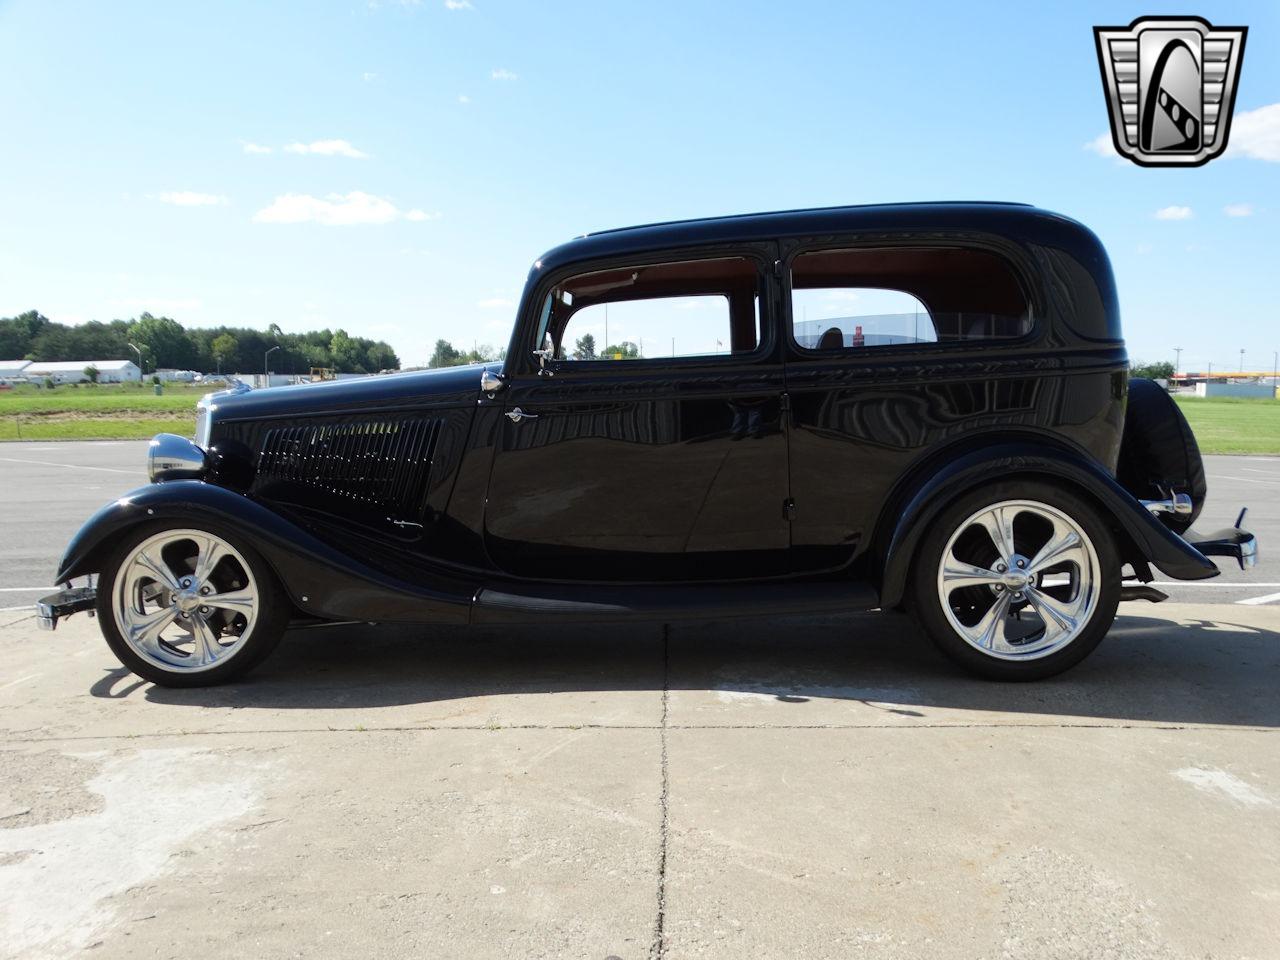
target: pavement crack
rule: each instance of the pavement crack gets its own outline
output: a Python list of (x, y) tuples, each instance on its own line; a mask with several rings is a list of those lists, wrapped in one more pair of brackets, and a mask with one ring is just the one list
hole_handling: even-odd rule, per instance
[(670, 688), (669, 650), (670, 624), (664, 624), (662, 631), (663, 678), (660, 733), (660, 809), (661, 813), (660, 824), (657, 878), (657, 907), (653, 939), (649, 953), (650, 960), (662, 960), (666, 951), (665, 916), (666, 904), (666, 877), (669, 831), (669, 786), (668, 728)]

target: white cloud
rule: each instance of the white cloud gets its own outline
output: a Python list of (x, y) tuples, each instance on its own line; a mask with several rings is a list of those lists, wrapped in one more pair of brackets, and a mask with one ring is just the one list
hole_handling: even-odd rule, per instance
[(474, 9), (470, 0), (444, 0), (444, 7), (451, 11), (469, 10)]
[(1171, 205), (1157, 210), (1155, 214), (1155, 218), (1161, 220), (1184, 220), (1191, 219), (1193, 215), (1191, 207)]
[(328, 139), (315, 141), (308, 143), (295, 142), (288, 145), (283, 148), (286, 152), (298, 154), (311, 154), (325, 156), (341, 156), (350, 158), (361, 159), (368, 158), (368, 154), (356, 148), (348, 141), (344, 139)]
[(1248, 203), (1237, 203), (1224, 206), (1223, 211), (1226, 216), (1231, 217), (1250, 217), (1254, 212), (1254, 207)]
[(191, 207), (224, 205), (228, 203), (228, 199), (222, 196), (192, 191), (173, 191), (160, 193), (157, 198), (162, 202), (177, 206)]
[(362, 73), (362, 80), (367, 83), (377, 79), (378, 75), (376, 72), (367, 71)]
[(1117, 156), (1114, 146), (1112, 136), (1108, 133), (1102, 133), (1093, 139), (1087, 142), (1083, 145), (1082, 149), (1094, 152), (1101, 156), (1108, 157), (1113, 157)]
[(491, 79), (501, 81), (513, 81), (518, 79), (518, 74), (504, 68), (495, 68), (491, 73)]
[(1235, 114), (1230, 133), (1229, 154), (1280, 163), (1280, 102)]
[(457, 99), (459, 103), (465, 105), (471, 103), (471, 98), (464, 94), (459, 94)]
[(855, 301), (861, 298), (858, 292), (850, 290), (830, 290), (825, 293), (824, 298), (829, 301)]
[(414, 208), (408, 211), (404, 215), (404, 219), (414, 222), (422, 222), (441, 219), (442, 214), (439, 212), (429, 212)]
[(507, 308), (514, 305), (512, 300), (504, 297), (492, 297), (477, 301), (477, 307), (485, 309)]
[(273, 147), (242, 141), (242, 148), (244, 153), (249, 154), (269, 154), (273, 152)]
[(367, 224), (384, 224), (399, 220), (421, 221), (435, 217), (420, 210), (401, 211), (389, 200), (361, 191), (353, 191), (347, 194), (330, 194), (322, 198), (304, 194), (286, 194), (276, 197), (272, 204), (254, 214), (253, 221), (263, 223), (317, 223), (328, 226)]

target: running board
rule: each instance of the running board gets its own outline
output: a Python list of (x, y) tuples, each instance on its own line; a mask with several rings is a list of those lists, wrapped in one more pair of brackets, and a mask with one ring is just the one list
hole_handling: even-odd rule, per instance
[(880, 604), (877, 592), (867, 585), (850, 581), (794, 584), (633, 586), (591, 585), (575, 586), (555, 585), (529, 586), (508, 584), (480, 589), (472, 608), (472, 622), (478, 624), (545, 622), (603, 622), (625, 620), (674, 620), (840, 613), (874, 609)]

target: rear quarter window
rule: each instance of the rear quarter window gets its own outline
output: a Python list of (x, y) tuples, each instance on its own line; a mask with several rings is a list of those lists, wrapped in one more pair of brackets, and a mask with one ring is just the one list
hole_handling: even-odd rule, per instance
[(1014, 339), (1030, 333), (1033, 323), (1028, 300), (1011, 267), (1001, 257), (986, 251), (953, 247), (893, 246), (810, 251), (796, 256), (791, 265), (792, 337), (801, 350), (860, 350), (917, 344), (942, 344)]

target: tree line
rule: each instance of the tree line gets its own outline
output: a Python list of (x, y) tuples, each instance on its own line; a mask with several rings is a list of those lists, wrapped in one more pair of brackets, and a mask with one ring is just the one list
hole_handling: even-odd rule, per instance
[(266, 352), (278, 346), (266, 363), (273, 372), (306, 373), (313, 367), (332, 368), (343, 373), (371, 373), (400, 367), (400, 361), (388, 343), (350, 335), (343, 329), (287, 334), (274, 323), (265, 331), (237, 327), (185, 328), (174, 319), (145, 312), (132, 320), (92, 321), (72, 326), (54, 322), (33, 310), (14, 317), (0, 318), (0, 359), (23, 359), (43, 361), (139, 360), (130, 343), (140, 349), (145, 373), (161, 368), (188, 369), (204, 372), (258, 372), (263, 370)]
[[(460, 351), (447, 340), (440, 339), (435, 342), (434, 351), (428, 363), (429, 367), (445, 367), (504, 360), (506, 349), (495, 349), (487, 345), (480, 345), (469, 351)], [(569, 357), (579, 360), (610, 359), (635, 359), (640, 357), (640, 352), (636, 344), (630, 341), (623, 341), (618, 344), (606, 346), (598, 355), (594, 336), (588, 332), (576, 341), (573, 350), (568, 353)]]

